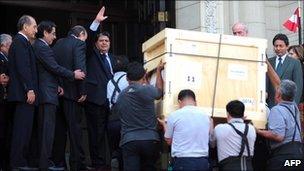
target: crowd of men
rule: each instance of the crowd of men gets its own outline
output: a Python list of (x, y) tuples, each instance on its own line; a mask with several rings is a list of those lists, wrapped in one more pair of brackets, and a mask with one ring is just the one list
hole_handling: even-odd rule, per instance
[[(292, 57), (288, 54), (289, 41), (285, 34), (277, 34), (273, 40), (274, 51), (276, 56), (269, 59), (267, 77), (267, 103), (270, 110), (268, 117), (266, 130), (255, 129), (253, 125), (247, 123), (244, 119), (245, 106), (241, 101), (237, 100), (230, 101), (226, 106), (227, 116), (227, 123), (219, 124), (214, 127), (212, 118), (196, 106), (196, 94), (190, 89), (181, 90), (178, 95), (179, 109), (170, 114), (166, 119), (158, 118), (155, 110), (154, 101), (162, 97), (164, 84), (161, 73), (165, 65), (161, 60), (156, 70), (156, 86), (149, 85), (149, 79), (143, 65), (137, 62), (129, 63), (127, 56), (114, 56), (109, 53), (110, 43), (110, 35), (106, 32), (98, 33), (99, 24), (107, 18), (104, 14), (105, 10), (103, 6), (88, 29), (79, 25), (72, 27), (65, 38), (61, 38), (51, 47), (56, 37), (56, 24), (51, 21), (42, 21), (37, 25), (34, 17), (27, 15), (22, 16), (18, 21), (17, 26), (18, 32), (13, 38), (5, 33), (0, 35), (1, 50), (0, 55), (1, 64), (0, 135), (0, 170), (66, 170), (65, 151), (68, 136), (70, 144), (69, 169), (73, 171), (88, 170), (106, 170), (105, 149), (105, 137), (107, 131), (110, 149), (112, 170), (155, 170), (159, 168), (156, 164), (160, 157), (161, 143), (160, 131), (158, 124), (162, 126), (165, 140), (171, 147), (172, 170), (211, 170), (215, 164), (221, 170), (303, 170), (303, 149), (301, 131), (300, 112), (298, 106), (301, 101), (303, 86), (303, 47), (301, 53), (295, 48), (289, 53), (297, 53), (299, 60)], [(87, 166), (84, 152), (81, 123), (84, 113), (86, 117), (91, 165)], [(244, 24), (236, 23), (232, 29), (235, 36), (247, 36), (248, 30)], [(217, 147), (218, 165), (211, 161), (209, 148)], [(262, 141), (269, 141), (269, 148), (266, 147), (267, 155), (258, 150)], [(296, 165), (292, 165), (289, 160), (301, 161)]]

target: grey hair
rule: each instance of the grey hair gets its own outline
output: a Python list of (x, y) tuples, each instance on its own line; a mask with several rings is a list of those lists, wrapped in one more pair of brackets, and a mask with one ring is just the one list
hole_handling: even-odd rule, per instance
[(6, 34), (1, 34), (0, 37), (0, 46), (6, 45), (7, 43), (11, 43), (12, 41), (12, 37), (10, 35)]
[(233, 30), (236, 25), (241, 25), (244, 29), (247, 34), (248, 32), (248, 28), (245, 24), (240, 22), (235, 22), (237, 23), (233, 24), (232, 28)]
[(285, 79), (286, 80), (282, 80), (279, 87), (279, 91), (281, 92), (282, 99), (286, 101), (293, 101), (297, 91), (297, 87), (295, 83), (293, 81)]
[(30, 20), (35, 18), (31, 17), (33, 16), (27, 15), (23, 15), (23, 17), (22, 15), (18, 21), (17, 26), (17, 30), (19, 31), (23, 30), (23, 27), (25, 24), (30, 25), (32, 21)]
[(77, 37), (79, 37), (81, 33), (87, 34), (87, 33), (86, 29), (82, 26), (81, 25), (77, 25), (73, 27), (72, 27), (68, 33), (68, 35), (71, 35), (72, 34), (76, 36)]

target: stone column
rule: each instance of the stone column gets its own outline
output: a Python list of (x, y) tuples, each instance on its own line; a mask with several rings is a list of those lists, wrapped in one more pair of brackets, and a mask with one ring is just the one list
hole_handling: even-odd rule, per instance
[(252, 37), (266, 38), (266, 25), (264, 11), (265, 10), (264, 3), (266, 2), (262, 1), (239, 1), (239, 21), (244, 23), (247, 24), (249, 31), (249, 36)]

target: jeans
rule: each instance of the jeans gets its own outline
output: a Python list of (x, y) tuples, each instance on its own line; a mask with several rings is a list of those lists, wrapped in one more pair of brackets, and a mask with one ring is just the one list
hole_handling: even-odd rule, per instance
[(185, 170), (189, 171), (190, 170), (201, 171), (205, 171), (209, 170), (209, 162), (207, 157), (181, 157), (179, 158), (175, 157), (173, 161), (173, 171)]

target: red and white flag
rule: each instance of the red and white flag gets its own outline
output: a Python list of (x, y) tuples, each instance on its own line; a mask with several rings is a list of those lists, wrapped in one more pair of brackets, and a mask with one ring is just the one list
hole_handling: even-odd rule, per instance
[(300, 23), (298, 22), (300, 21), (299, 18), (300, 17), (299, 14), (299, 8), (297, 8), (294, 13), (288, 20), (284, 22), (283, 26), (289, 30), (293, 32), (296, 32)]

